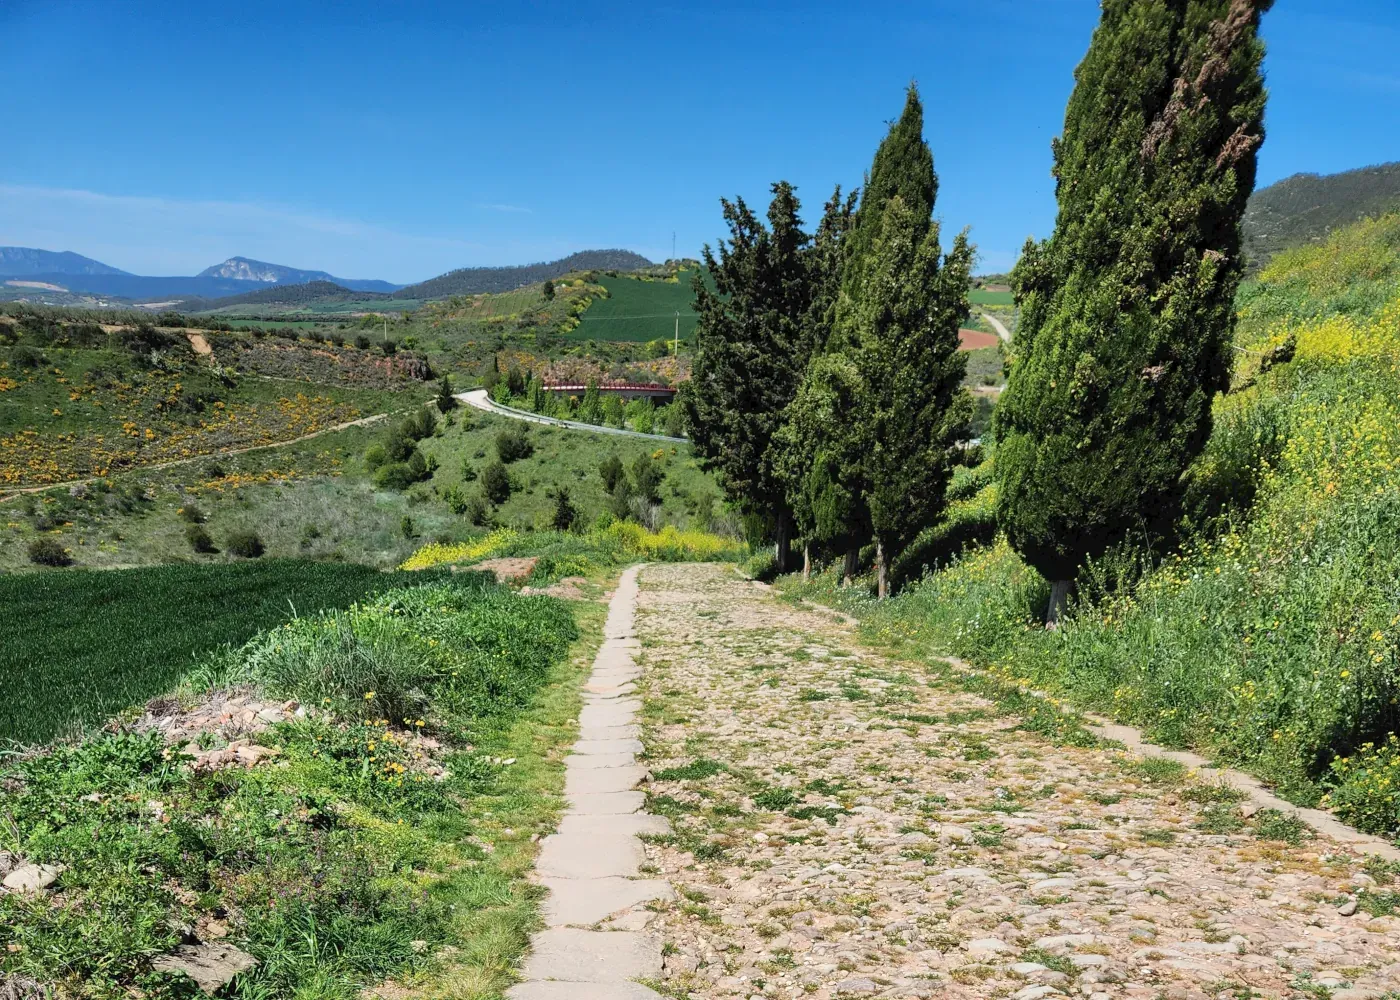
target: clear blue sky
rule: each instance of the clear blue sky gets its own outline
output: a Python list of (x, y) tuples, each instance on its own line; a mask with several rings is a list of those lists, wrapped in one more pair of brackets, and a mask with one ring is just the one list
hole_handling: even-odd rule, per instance
[[(739, 194), (761, 203), (771, 180), (791, 179), (815, 216), (833, 184), (857, 185), (909, 79), (918, 79), (927, 104), (926, 130), (942, 183), (937, 213), (950, 228), (971, 225), (986, 270), (1008, 267), (1028, 234), (1046, 235), (1055, 216), (1048, 149), (1097, 16), (1096, 0), (928, 0), (922, 3), (690, 3), (680, 6), (622, 3), (238, 3), (0, 0), (5, 139), (0, 148), (0, 243), (73, 250), (141, 274), (189, 274), (236, 254), (349, 276), (410, 282), (459, 266), (548, 260), (585, 247), (629, 247), (654, 259), (692, 254), (722, 234), (717, 198)], [(1329, 172), (1400, 158), (1400, 4), (1393, 0), (1281, 0), (1265, 21), (1271, 99), (1261, 184), (1301, 171)]]

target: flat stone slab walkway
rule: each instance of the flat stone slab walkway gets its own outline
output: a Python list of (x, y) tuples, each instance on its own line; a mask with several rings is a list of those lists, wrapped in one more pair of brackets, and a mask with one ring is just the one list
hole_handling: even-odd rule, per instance
[(509, 1000), (645, 1000), (661, 996), (635, 980), (661, 978), (662, 940), (648, 930), (654, 915), (642, 907), (649, 902), (676, 898), (668, 881), (640, 877), (646, 854), (639, 835), (669, 833), (670, 825), (664, 818), (643, 814), (644, 794), (635, 788), (648, 774), (635, 760), (642, 747), (636, 717), (642, 704), (631, 696), (642, 671), (634, 659), (640, 644), (632, 637), (640, 566), (624, 572), (611, 602), (602, 644), (585, 690), (579, 738), (566, 762), (566, 797), (569, 804), (558, 833), (545, 838), (536, 867), (536, 879), (550, 891), (542, 912), (549, 928), (534, 935), (522, 971), (525, 981), (506, 991)]

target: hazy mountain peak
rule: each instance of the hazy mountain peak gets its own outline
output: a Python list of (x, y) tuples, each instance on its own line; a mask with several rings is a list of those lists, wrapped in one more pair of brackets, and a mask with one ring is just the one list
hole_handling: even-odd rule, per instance
[(11, 277), (40, 274), (83, 275), (128, 275), (126, 272), (70, 251), (58, 252), (34, 248), (10, 246), (0, 246), (0, 276)]

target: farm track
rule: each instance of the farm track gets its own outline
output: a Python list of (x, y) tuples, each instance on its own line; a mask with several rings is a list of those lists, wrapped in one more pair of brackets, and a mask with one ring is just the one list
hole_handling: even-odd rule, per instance
[(995, 329), (998, 335), (1004, 343), (1010, 344), (1012, 340), (1012, 336), (1008, 328), (999, 320), (987, 312), (981, 312), (981, 316)]
[(636, 630), (642, 649), (643, 741), (651, 776), (649, 810), (669, 817), (675, 833), (647, 844), (647, 877), (668, 880), (683, 899), (657, 908), (648, 930), (665, 940), (667, 993), (695, 997), (1013, 997), (1028, 1000), (1075, 992), (1096, 1000), (1204, 1000), (1219, 997), (1379, 999), (1400, 980), (1400, 917), (1367, 915), (1368, 900), (1394, 891), (1376, 886), (1357, 847), (1321, 835), (1290, 843), (1297, 826), (1268, 841), (1270, 815), (1166, 766), (1111, 746), (1084, 748), (1057, 744), (965, 688), (946, 664), (909, 662), (862, 646), (852, 628), (822, 612), (789, 606), (722, 566), (652, 565), (643, 570)]
[(486, 390), (478, 389), (458, 394), (454, 397), (477, 409), (514, 419), (537, 424), (611, 435), (675, 443), (689, 443), (688, 439), (642, 433), (619, 428), (608, 427), (544, 416), (501, 405), (490, 399)]

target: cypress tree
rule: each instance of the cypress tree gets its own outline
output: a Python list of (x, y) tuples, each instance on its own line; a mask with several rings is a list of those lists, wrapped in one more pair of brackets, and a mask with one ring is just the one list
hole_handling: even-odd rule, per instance
[(1103, 0), (1100, 25), (1078, 70), (1062, 137), (1053, 144), (1059, 210), (1054, 234), (1042, 244), (1029, 243), (1012, 279), (1022, 311), (1013, 370), (996, 415), (999, 516), (1014, 547), (1053, 584), (1047, 621), (1055, 623), (1071, 582), (1084, 562), (1132, 535), (1159, 535), (1173, 519), (1180, 478), (1209, 435), (1211, 398), (1228, 385), (1234, 297), (1242, 272), (1240, 220), (1254, 183), (1265, 102), (1258, 23), (1273, 0)]
[(916, 241), (921, 241), (930, 223), (938, 187), (931, 150), (923, 138), (923, 108), (916, 84), (910, 84), (902, 112), (878, 147), (856, 210), (851, 220), (849, 237), (844, 241), (844, 262), (841, 283), (841, 300), (837, 308), (833, 349), (847, 349), (855, 346), (858, 337), (851, 326), (865, 286), (867, 262), (881, 226), (885, 206), (894, 197), (902, 198), (906, 208), (918, 222)]
[(847, 358), (823, 353), (831, 343), (845, 254), (844, 241), (849, 232), (855, 209), (856, 192), (843, 197), (839, 184), (824, 209), (823, 218), (804, 257), (810, 296), (803, 339), (813, 355), (775, 441), (775, 464), (786, 488), (795, 523), (804, 544), (804, 576), (809, 575), (813, 545), (845, 551), (859, 548), (864, 520), (859, 502), (859, 454), (852, 449), (858, 374)]
[(779, 570), (788, 568), (792, 520), (783, 481), (776, 473), (773, 437), (784, 421), (784, 410), (794, 397), (811, 350), (808, 316), (811, 289), (805, 271), (804, 250), (810, 239), (801, 229), (798, 199), (790, 183), (774, 183), (766, 227), (741, 199), (722, 202), (730, 240), (720, 242), (718, 260), (707, 245), (702, 256), (714, 283), (713, 291), (696, 275), (697, 349), (690, 378), (679, 395), (694, 445), (707, 469), (716, 471), (729, 500), (744, 513), (768, 525), (775, 539)]
[(947, 484), (959, 456), (958, 443), (972, 410), (963, 382), (967, 357), (959, 352), (959, 329), (968, 312), (968, 291), (974, 254), (964, 232), (946, 257), (941, 254), (938, 226), (926, 223), (922, 206), (916, 213), (896, 194), (886, 204), (865, 265), (864, 286), (852, 325), (860, 340), (855, 359), (865, 397), (859, 427), (863, 442), (864, 497), (876, 546), (878, 595), (887, 597), (889, 560), (944, 513)]

